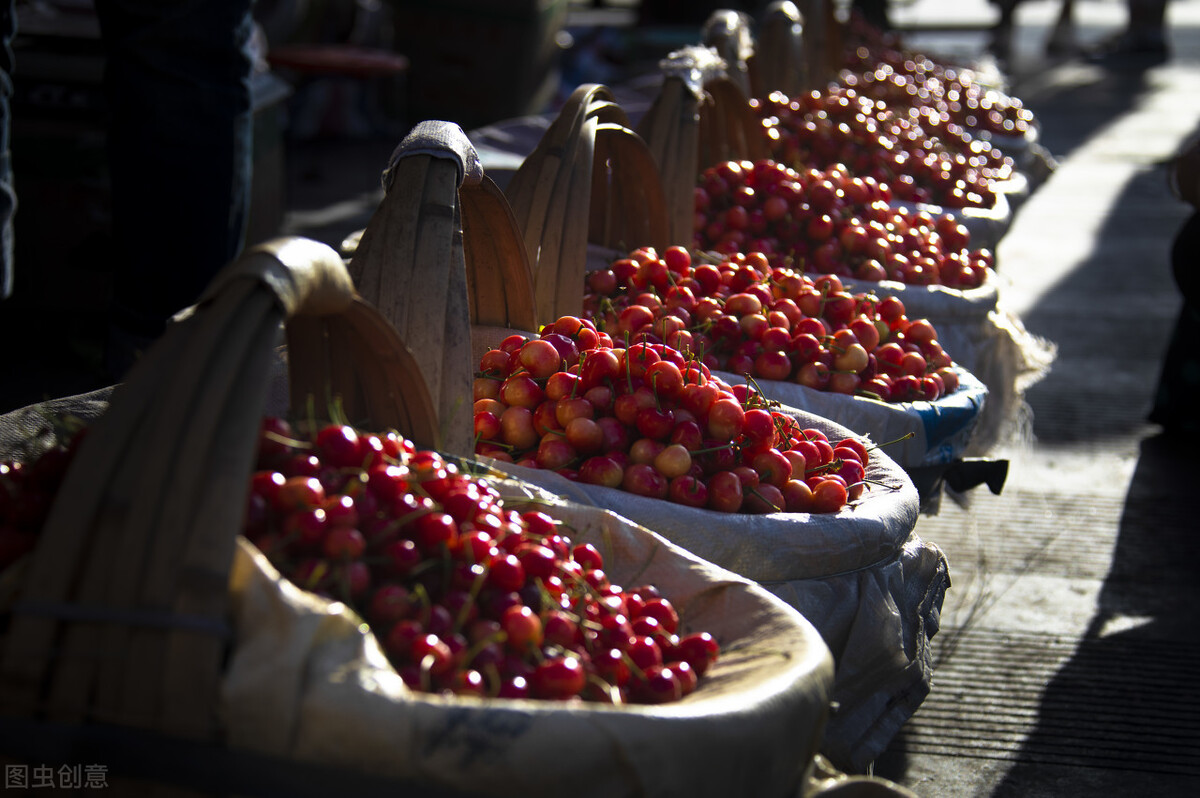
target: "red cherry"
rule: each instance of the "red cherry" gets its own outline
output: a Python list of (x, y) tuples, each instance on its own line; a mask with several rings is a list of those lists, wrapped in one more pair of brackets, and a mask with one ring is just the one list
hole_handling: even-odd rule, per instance
[(554, 700), (563, 700), (580, 695), (586, 683), (586, 675), (583, 665), (577, 657), (567, 656), (548, 658), (537, 665), (531, 678), (532, 693), (535, 697)]

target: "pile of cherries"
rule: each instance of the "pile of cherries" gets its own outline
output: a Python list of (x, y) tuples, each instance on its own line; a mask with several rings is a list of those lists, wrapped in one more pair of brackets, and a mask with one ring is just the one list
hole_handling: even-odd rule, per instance
[(1019, 137), (1027, 135), (1035, 123), (1034, 115), (1018, 98), (980, 83), (973, 70), (944, 64), (926, 55), (901, 48), (863, 46), (848, 49), (847, 69), (838, 77), (841, 84), (883, 101), (893, 108), (925, 108), (937, 113), (943, 120), (960, 126), (977, 138), (990, 136)]
[(895, 200), (931, 204), (953, 209), (968, 207), (992, 208), (997, 200), (992, 181), (1011, 177), (1013, 162), (985, 140), (973, 138), (963, 127), (944, 118), (930, 108), (919, 106), (894, 111), (887, 102), (853, 86), (834, 86), (793, 98), (776, 91), (750, 103), (762, 121), (772, 159), (799, 168), (831, 169), (840, 165), (854, 175), (888, 185)]
[(785, 264), (804, 273), (838, 276), (868, 282), (891, 280), (908, 284), (973, 288), (985, 283), (995, 262), (991, 250), (971, 247), (969, 229), (948, 212), (935, 216), (925, 209), (892, 207), (892, 186), (873, 178), (856, 176), (842, 166), (798, 171), (774, 160), (722, 162), (703, 170), (695, 190), (695, 249), (728, 255), (750, 252), (764, 253), (775, 264)]
[(674, 349), (690, 353), (703, 366), (759, 380), (796, 382), (814, 390), (859, 395), (887, 402), (934, 401), (958, 389), (959, 379), (951, 357), (940, 344), (935, 327), (926, 319), (910, 319), (899, 297), (849, 292), (839, 278), (830, 274), (814, 278), (784, 266), (772, 266), (763, 253), (736, 254), (713, 262), (695, 261), (687, 249), (672, 246), (661, 254), (646, 246), (612, 263), (611, 267), (589, 273), (584, 308), (597, 327), (619, 338), (661, 341)]
[(864, 494), (869, 447), (856, 437), (833, 442), (819, 429), (805, 428), (793, 417), (778, 411), (749, 385), (731, 386), (713, 375), (707, 365), (662, 342), (650, 331), (621, 337), (630, 342), (620, 346), (589, 320), (565, 315), (532, 339), (514, 334), (482, 356), (475, 384), (476, 453), (531, 468), (553, 470), (569, 479), (723, 513), (834, 513)]
[(344, 424), (326, 424), (305, 437), (280, 418), (264, 419), (258, 463), (248, 500), (244, 532), (286, 576), (304, 588), (345, 601), (367, 620), (399, 674), (414, 690), (471, 696), (632, 703), (664, 703), (691, 693), (719, 654), (719, 643), (707, 631), (685, 633), (675, 606), (652, 585), (618, 586), (605, 571), (602, 553), (590, 543), (573, 543), (568, 529), (543, 511), (507, 509), (495, 487), (434, 451), (420, 449), (398, 434), (367, 434)]
[[(613, 704), (673, 702), (692, 692), (720, 654), (719, 642), (707, 631), (687, 631), (670, 599), (649, 583), (625, 588), (611, 582), (600, 550), (588, 543), (573, 543), (568, 529), (543, 511), (507, 509), (493, 485), (472, 476), (436, 452), (421, 450), (396, 433), (369, 434), (343, 424), (325, 424), (307, 437), (283, 419), (268, 417), (261, 424), (257, 468), (251, 478), (242, 531), (288, 579), (306, 589), (347, 603), (369, 623), (389, 659), (410, 688), (420, 691), (486, 697), (593, 701)], [(0, 572), (33, 551), (82, 434), (78, 433), (31, 460), (0, 460)]]

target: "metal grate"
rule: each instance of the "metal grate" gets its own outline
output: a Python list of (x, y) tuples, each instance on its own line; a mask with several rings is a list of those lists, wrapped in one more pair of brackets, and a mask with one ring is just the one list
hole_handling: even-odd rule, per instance
[(1136, 632), (1077, 640), (1047, 635), (1006, 633), (977, 629), (942, 631), (954, 647), (954, 655), (938, 665), (931, 694), (901, 733), (900, 742), (909, 754), (963, 756), (1023, 763), (1126, 770), (1200, 777), (1200, 686), (1194, 678), (1200, 643), (1156, 640)]
[(951, 578), (960, 569), (986, 570), (997, 573), (1036, 573), (1077, 578), (1103, 578), (1109, 570), (1121, 511), (1121, 499), (1112, 497), (1054, 494), (1052, 502), (1043, 494), (1007, 490), (999, 497), (985, 495), (977, 488), (966, 510), (946, 501), (937, 515), (920, 517), (916, 529), (919, 535), (938, 544), (946, 553), (951, 565)]

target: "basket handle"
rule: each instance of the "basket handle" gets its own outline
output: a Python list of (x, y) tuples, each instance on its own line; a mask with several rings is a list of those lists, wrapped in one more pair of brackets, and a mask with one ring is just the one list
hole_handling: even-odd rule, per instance
[(473, 450), (471, 414), (473, 367), (470, 355), (470, 308), (459, 195), (460, 186), (482, 180), (475, 151), (460, 128), (453, 123), (429, 121), (417, 125), (396, 149), (384, 174), (384, 183), (389, 189), (365, 229), (348, 269), (361, 295), (378, 309), (413, 350), (435, 406), (443, 410), (440, 427), (441, 447), (452, 454), (469, 455)]
[(666, 202), (657, 165), (645, 142), (633, 130), (626, 114), (614, 101), (611, 91), (601, 84), (585, 84), (575, 89), (535, 148), (514, 175), (506, 191), (530, 255), (539, 323), (547, 323), (560, 316), (582, 314), (582, 301), (589, 243), (616, 249), (629, 249), (644, 245), (662, 247), (670, 243)]
[(706, 46), (715, 49), (724, 61), (726, 66), (726, 73), (746, 95), (750, 96), (751, 87), (748, 63), (754, 53), (754, 42), (751, 18), (747, 13), (730, 9), (719, 9), (712, 12), (703, 27), (702, 43)]
[(749, 60), (752, 96), (765, 99), (772, 91), (779, 91), (789, 97), (796, 97), (809, 86), (808, 67), (804, 37), (805, 22), (793, 0), (773, 0), (764, 11), (755, 52)]
[[(328, 344), (340, 328), (360, 337), (352, 357), (361, 357), (358, 370), (329, 370), (339, 380), (352, 371), (388, 373), (373, 386), (349, 388), (348, 394), (386, 405), (398, 399), (386, 393), (401, 388), (419, 397), (421, 385), (405, 372), (405, 346), (373, 309), (356, 296), (340, 257), (325, 244), (286, 238), (253, 249), (218, 275), (197, 305), (180, 314), (113, 392), (108, 409), (90, 428), (63, 483), (33, 556), (0, 653), (0, 714), (77, 723), (90, 720), (144, 728), (190, 739), (215, 740), (221, 668), (227, 644), (228, 579), (254, 460), (259, 427), (276, 358), (281, 323), (332, 324), (317, 355), (302, 348), (288, 351), (292, 365), (330, 354)], [(340, 393), (344, 386), (334, 384), (322, 397)], [(431, 409), (427, 394), (413, 403)]]

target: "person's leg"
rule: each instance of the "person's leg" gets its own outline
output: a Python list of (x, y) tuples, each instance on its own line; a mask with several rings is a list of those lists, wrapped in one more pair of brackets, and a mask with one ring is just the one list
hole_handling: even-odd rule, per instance
[(13, 0), (0, 0), (0, 301), (7, 298), (14, 292), (15, 268), (13, 261), (13, 219), (16, 208), (16, 197), (13, 182), (10, 145), (10, 128), (11, 100), (13, 88), (12, 77), (14, 62), (11, 40), (15, 37), (16, 15)]
[(1020, 0), (988, 0), (991, 4), (997, 6), (999, 13), (998, 20), (992, 29), (988, 49), (995, 56), (1000, 59), (1006, 59), (1011, 55), (1015, 10)]
[(1061, 54), (1075, 52), (1078, 46), (1076, 41), (1073, 12), (1074, 0), (1062, 0), (1059, 13), (1046, 44), (1046, 51), (1050, 54)]
[(1126, 46), (1133, 51), (1157, 52), (1166, 50), (1166, 12), (1167, 0), (1127, 0), (1128, 20), (1126, 39)]
[(252, 137), (251, 74), (252, 0), (97, 0), (96, 7), (106, 51), (105, 94), (110, 107), (109, 142), (115, 265), (112, 321), (115, 335), (110, 370), (119, 375), (129, 363), (135, 342), (147, 343), (160, 334), (170, 316), (193, 303), (218, 270), (237, 255), (242, 244), (249, 205)]

